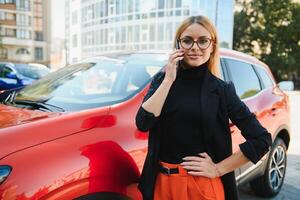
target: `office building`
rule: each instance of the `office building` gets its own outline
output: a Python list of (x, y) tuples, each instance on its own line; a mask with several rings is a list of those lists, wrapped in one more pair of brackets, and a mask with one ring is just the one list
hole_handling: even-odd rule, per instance
[(232, 48), (233, 24), (234, 12), (233, 14), (234, 0), (151, 0), (66, 0), (65, 5), (66, 11), (65, 15), (66, 33), (67, 63), (74, 63), (81, 59), (110, 51), (134, 49), (171, 49), (174, 35), (177, 27), (187, 17), (193, 15), (204, 15), (210, 18), (217, 28), (221, 40), (220, 42), (223, 47)]

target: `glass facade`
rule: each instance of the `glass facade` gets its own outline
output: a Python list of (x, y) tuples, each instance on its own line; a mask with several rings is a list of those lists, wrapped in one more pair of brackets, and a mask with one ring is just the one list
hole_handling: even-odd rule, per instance
[[(228, 48), (232, 48), (233, 22), (233, 0), (136, 0), (66, 0), (67, 7), (66, 12), (66, 30), (67, 47), (68, 51), (68, 61), (77, 60), (99, 54), (103, 52), (119, 50), (164, 49), (171, 49), (174, 35), (177, 27), (187, 17), (193, 15), (205, 15), (214, 23), (218, 30), (221, 45)], [(78, 41), (74, 41), (73, 34), (76, 34)], [(75, 49), (72, 43), (78, 44)]]

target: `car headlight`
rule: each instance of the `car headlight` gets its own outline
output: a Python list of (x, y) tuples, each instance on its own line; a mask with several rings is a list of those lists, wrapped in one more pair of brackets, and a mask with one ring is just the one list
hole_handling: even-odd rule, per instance
[(6, 179), (9, 175), (12, 169), (10, 166), (0, 166), (0, 184), (2, 184)]

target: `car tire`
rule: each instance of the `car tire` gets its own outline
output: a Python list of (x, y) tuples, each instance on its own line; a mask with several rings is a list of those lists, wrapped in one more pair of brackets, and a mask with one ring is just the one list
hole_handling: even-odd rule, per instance
[(266, 168), (264, 174), (250, 182), (250, 185), (253, 191), (259, 196), (269, 198), (269, 197), (273, 197), (278, 194), (282, 186), (284, 181), (287, 163), (286, 146), (284, 142), (281, 138), (276, 138), (272, 146), (272, 149), (269, 155)]
[(98, 193), (88, 194), (77, 198), (74, 200), (131, 200), (131, 199), (122, 195), (116, 193), (108, 192), (104, 192), (102, 193)]

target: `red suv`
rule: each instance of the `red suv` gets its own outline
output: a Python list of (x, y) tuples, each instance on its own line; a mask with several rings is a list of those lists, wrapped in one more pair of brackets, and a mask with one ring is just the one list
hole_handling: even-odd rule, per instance
[[(168, 59), (167, 52), (157, 52), (134, 52), (112, 53), (89, 59), (53, 72), (29, 86), (17, 91), (7, 91), (0, 94), (3, 102), (0, 106), (0, 199), (12, 199), (125, 199), (129, 197), (135, 199), (142, 199), (136, 187), (145, 158), (147, 150), (147, 133), (138, 131), (135, 125), (135, 115), (149, 86), (151, 79), (158, 71), (162, 70)], [(235, 171), (238, 184), (249, 181), (252, 187), (258, 195), (270, 197), (278, 193), (284, 181), (286, 166), (286, 150), (289, 145), (290, 138), (289, 131), (289, 105), (287, 96), (277, 85), (268, 67), (257, 59), (235, 51), (222, 49), (220, 64), (223, 79), (234, 83), (237, 93), (255, 114), (264, 127), (272, 134), (273, 142), (272, 150), (263, 159), (253, 166), (250, 162)], [(238, 145), (245, 140), (237, 129), (232, 123), (231, 128), (233, 144), (233, 151), (237, 151)]]

